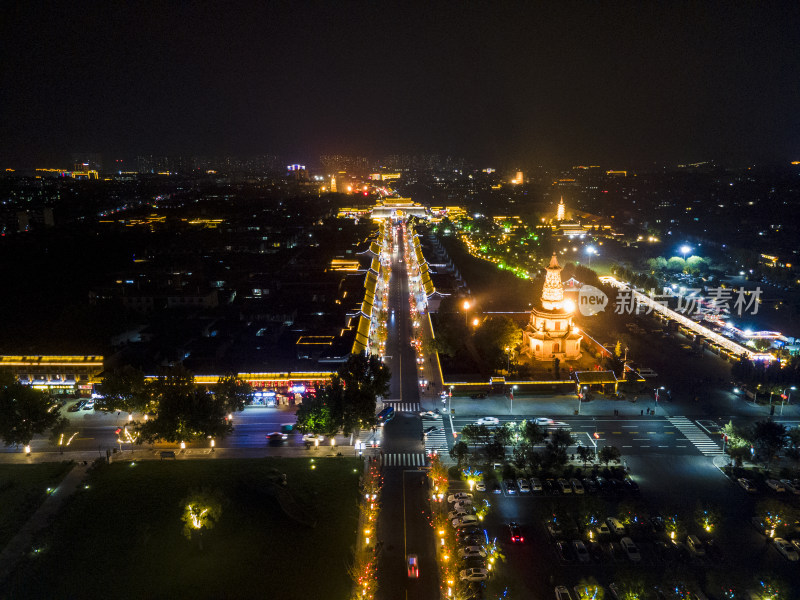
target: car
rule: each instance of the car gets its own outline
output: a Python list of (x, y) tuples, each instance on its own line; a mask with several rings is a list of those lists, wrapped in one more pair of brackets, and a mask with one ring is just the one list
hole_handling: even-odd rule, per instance
[(580, 480), (576, 478), (571, 478), (570, 482), (572, 490), (575, 494), (584, 494), (584, 489), (582, 485)]
[(453, 510), (460, 510), (470, 512), (473, 508), (471, 499), (466, 499), (458, 501), (453, 504)]
[(782, 538), (775, 538), (774, 543), (778, 551), (783, 557), (792, 562), (796, 562), (800, 560), (800, 555), (795, 547), (786, 540)]
[(474, 535), (469, 535), (459, 539), (457, 543), (458, 546), (463, 548), (468, 547), (481, 547), (486, 541), (485, 535), (473, 534)]
[(288, 435), (280, 432), (273, 432), (266, 435), (265, 437), (268, 443), (274, 445), (279, 445), (288, 439)]
[(572, 493), (572, 489), (568, 482), (564, 479), (560, 478), (557, 481), (558, 488), (562, 494), (568, 494)]
[(377, 415), (376, 420), (377, 425), (382, 427), (388, 422), (394, 418), (396, 413), (394, 406), (387, 406)]
[(562, 536), (562, 530), (559, 523), (551, 520), (549, 520), (544, 522), (547, 532), (550, 537), (551, 541), (555, 541)]
[(485, 550), (481, 547), (476, 545), (472, 545), (461, 549), (459, 554), (462, 559), (473, 558), (479, 557), (480, 558), (486, 558), (487, 556)]
[(468, 500), (472, 501), (473, 495), (466, 492), (457, 492), (448, 496), (448, 502), (451, 503)]
[(606, 523), (601, 523), (594, 529), (595, 533), (598, 537), (603, 536), (610, 536), (611, 531)]
[(451, 522), (453, 526), (457, 528), (466, 526), (477, 525), (478, 521), (477, 517), (473, 515), (465, 515), (453, 518)]
[(532, 419), (533, 423), (539, 426), (550, 426), (554, 424), (554, 420), (549, 418), (541, 417)]
[(317, 442), (321, 443), (325, 440), (325, 435), (308, 433), (302, 436), (302, 441), (306, 443), (311, 443), (313, 444)]
[(695, 535), (691, 535), (686, 537), (686, 547), (689, 548), (689, 552), (690, 552), (696, 556), (706, 556), (706, 550), (699, 538)]
[(593, 494), (597, 492), (597, 486), (593, 480), (585, 477), (582, 481), (583, 486), (586, 492)]
[(637, 547), (631, 538), (627, 537), (623, 537), (620, 541), (621, 546), (628, 557), (632, 562), (641, 562), (641, 556)]
[(499, 425), (500, 422), (498, 418), (494, 417), (482, 417), (475, 422), (476, 425)]
[(479, 526), (475, 525), (470, 525), (459, 528), (457, 534), (457, 538), (460, 539), (475, 535), (480, 535), (484, 534), (483, 530)]
[(506, 492), (510, 495), (516, 494), (517, 489), (516, 488), (516, 484), (513, 479), (508, 479), (504, 481), (504, 485), (506, 489)]
[(419, 579), (419, 566), (418, 559), (417, 555), (413, 554), (409, 554), (407, 558), (407, 570), (408, 578), (413, 579)]
[(568, 542), (562, 541), (556, 542), (556, 550), (558, 554), (562, 561), (567, 562), (574, 562), (575, 558), (572, 548)]
[(555, 589), (555, 600), (573, 600), (568, 589), (566, 586), (556, 586)]
[(499, 482), (495, 480), (491, 482), (490, 488), (492, 493), (497, 494), (501, 494), (502, 492), (502, 488)]
[(619, 520), (613, 517), (606, 518), (606, 521), (610, 530), (615, 534), (621, 536), (625, 534), (625, 528)]
[(423, 434), (426, 435), (433, 433), (441, 429), (437, 426), (429, 426), (423, 430)]
[(800, 495), (800, 486), (795, 485), (796, 482), (788, 479), (783, 479), (779, 481), (784, 487), (786, 491), (796, 495)]
[(470, 514), (472, 510), (461, 509), (453, 510), (448, 513), (448, 519), (453, 520)]
[(542, 482), (537, 478), (531, 478), (530, 481), (530, 485), (533, 492), (539, 492), (543, 491)]
[(95, 401), (94, 399), (90, 399), (85, 402), (85, 403), (82, 408), (82, 410), (88, 411), (89, 410), (93, 410), (95, 405)]
[(68, 412), (76, 412), (80, 410), (86, 402), (86, 400), (81, 400), (76, 403), (68, 408)]
[(519, 489), (520, 493), (530, 493), (531, 489), (529, 484), (527, 480), (521, 478), (517, 480), (517, 485)]
[(601, 476), (595, 477), (595, 483), (597, 487), (598, 492), (605, 492), (609, 491), (608, 487), (608, 480)]
[(751, 493), (755, 493), (757, 491), (755, 485), (749, 480), (745, 478), (738, 478), (737, 481), (742, 488), (747, 492)]
[(472, 582), (483, 581), (488, 578), (488, 570), (484, 568), (470, 568), (460, 571), (459, 577), (461, 581), (468, 581)]
[(423, 411), (419, 413), (419, 416), (423, 419), (433, 419), (437, 417), (438, 413), (429, 410), (427, 411)]
[(509, 523), (509, 529), (510, 539), (512, 543), (523, 543), (524, 539), (519, 526), (516, 522), (513, 521)]
[(590, 562), (590, 556), (588, 551), (583, 541), (579, 540), (573, 540), (572, 545), (579, 562)]
[(774, 479), (767, 479), (765, 482), (767, 486), (774, 490), (776, 492), (785, 492), (786, 490), (782, 483), (778, 480)]
[(544, 489), (546, 493), (556, 495), (560, 494), (558, 486), (556, 484), (554, 479), (545, 479), (543, 485), (544, 485)]
[(637, 495), (640, 491), (639, 486), (634, 480), (627, 476), (623, 481), (626, 490)]

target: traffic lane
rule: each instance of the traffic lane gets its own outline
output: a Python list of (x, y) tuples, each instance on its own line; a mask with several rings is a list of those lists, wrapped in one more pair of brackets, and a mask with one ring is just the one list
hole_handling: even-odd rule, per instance
[(428, 598), (433, 599), (439, 597), (439, 579), (435, 540), (432, 534), (432, 520), (430, 502), (427, 495), (428, 485), (426, 472), (421, 470), (403, 470), (407, 554), (416, 554), (419, 560), (420, 572), (420, 577), (418, 581), (408, 580), (406, 587), (408, 591), (408, 598)]
[(393, 600), (405, 597), (405, 587), (407, 583), (405, 543), (403, 488), (403, 469), (383, 468), (383, 482), (380, 497), (380, 510), (377, 529), (376, 550), (378, 561), (378, 586), (376, 596), (379, 600)]
[(420, 416), (396, 412), (396, 416), (383, 426), (383, 431), (382, 450), (386, 453), (420, 453), (424, 452), (424, 443), (422, 439), (422, 428)]

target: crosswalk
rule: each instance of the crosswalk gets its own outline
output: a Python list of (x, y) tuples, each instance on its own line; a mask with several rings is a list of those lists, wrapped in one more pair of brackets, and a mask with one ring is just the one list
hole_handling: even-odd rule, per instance
[(380, 464), (383, 466), (408, 467), (422, 467), (426, 466), (426, 455), (422, 453), (386, 453), (380, 456)]
[(447, 439), (442, 416), (440, 415), (433, 419), (427, 419), (423, 420), (423, 429), (434, 425), (438, 429), (425, 435), (425, 450), (426, 454), (446, 454), (448, 451)]
[(668, 421), (672, 424), (699, 450), (706, 456), (714, 456), (723, 454), (721, 447), (711, 438), (698, 427), (694, 422), (687, 418), (678, 416), (679, 417), (669, 417)]
[(420, 405), (421, 404), (417, 403), (394, 401), (385, 401), (382, 403), (386, 406), (393, 406), (397, 412), (420, 412)]

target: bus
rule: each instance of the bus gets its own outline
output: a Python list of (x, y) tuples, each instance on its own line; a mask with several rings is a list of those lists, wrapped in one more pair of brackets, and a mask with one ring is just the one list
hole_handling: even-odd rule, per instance
[(388, 406), (381, 411), (377, 416), (376, 420), (378, 425), (383, 426), (395, 416), (395, 410), (393, 406)]

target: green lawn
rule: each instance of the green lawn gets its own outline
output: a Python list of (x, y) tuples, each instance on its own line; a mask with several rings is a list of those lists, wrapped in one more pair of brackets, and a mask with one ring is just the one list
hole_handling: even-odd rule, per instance
[[(89, 489), (81, 490), (38, 544), (45, 550), (25, 562), (7, 583), (6, 592), (9, 598), (250, 598), (265, 597), (286, 599), (347, 598), (351, 588), (348, 572), (357, 530), (360, 460), (341, 458), (316, 459), (314, 471), (310, 459), (273, 458), (253, 460), (159, 461), (103, 465), (91, 476)], [(219, 490), (226, 499), (219, 524), (203, 536), (203, 550), (182, 536), (183, 500), (191, 489), (202, 486)], [(314, 528), (286, 518), (274, 497), (268, 493), (270, 476), (276, 471), (287, 474), (288, 488), (316, 521)]]
[(56, 486), (72, 467), (72, 463), (66, 462), (60, 463), (48, 463), (28, 465), (0, 464), (0, 550), (4, 547), (26, 521), (37, 509), (47, 497), (47, 488)]

